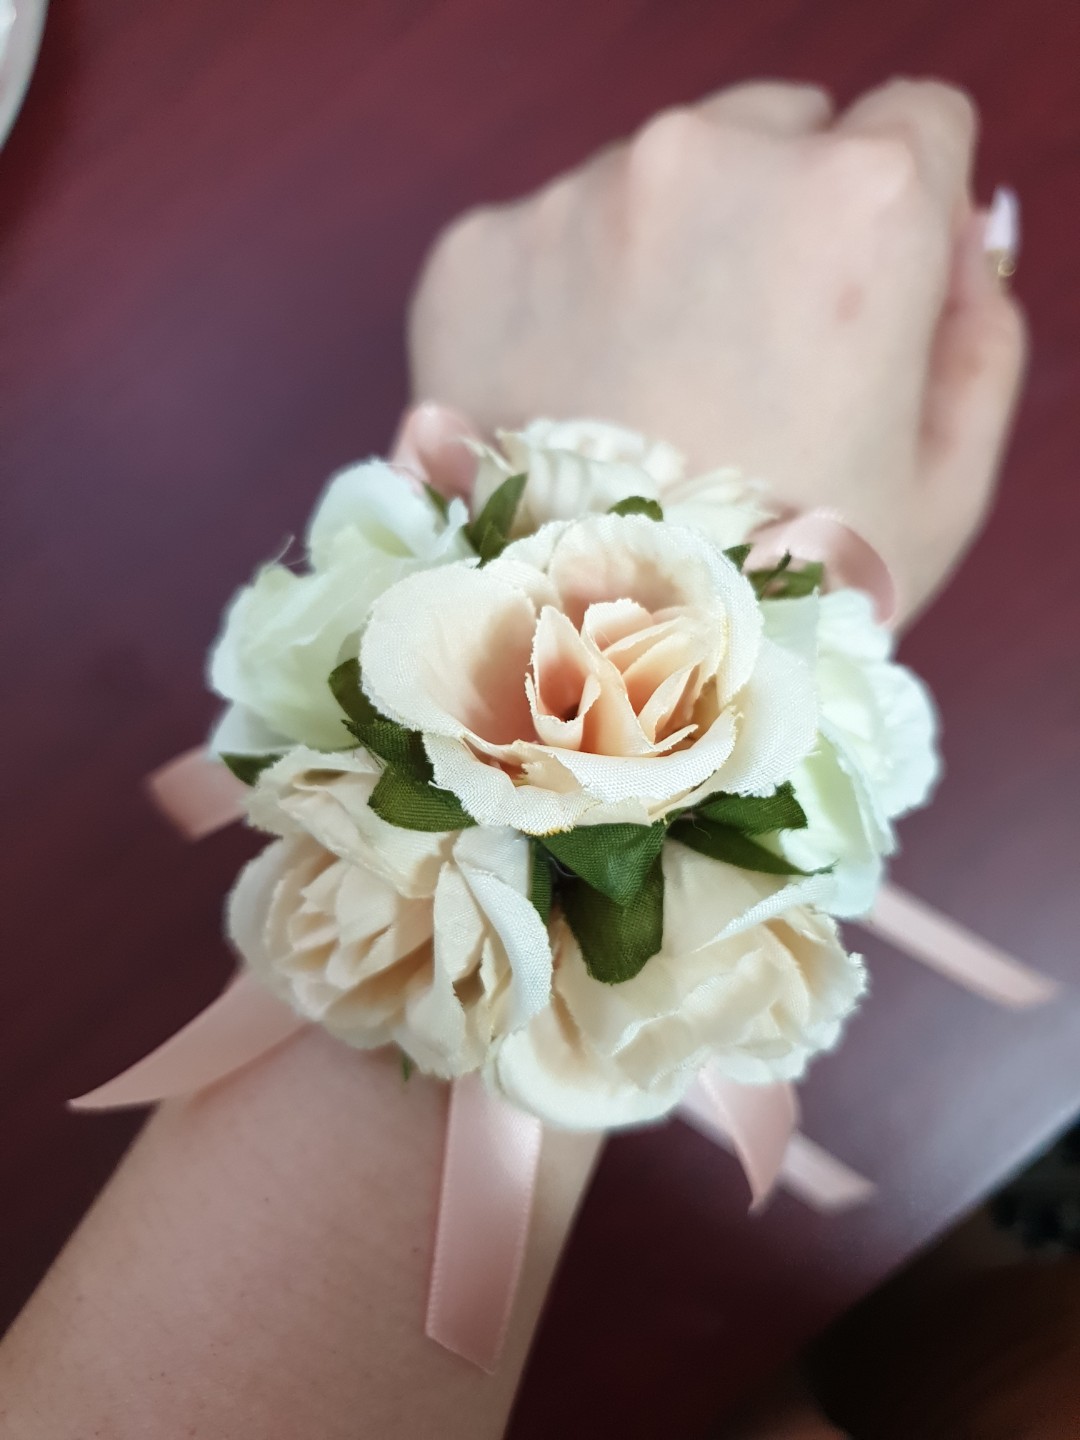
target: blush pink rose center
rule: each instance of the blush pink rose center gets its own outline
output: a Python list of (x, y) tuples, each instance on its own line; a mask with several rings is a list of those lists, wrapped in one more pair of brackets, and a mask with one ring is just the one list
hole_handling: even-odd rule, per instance
[(388, 590), (374, 606), (360, 654), (366, 692), (384, 714), (422, 733), (438, 785), (454, 792), (477, 820), (539, 833), (602, 821), (650, 822), (704, 786), (759, 791), (773, 789), (813, 744), (815, 714), (811, 677), (799, 661), (763, 639), (760, 610), (751, 586), (724, 555), (692, 531), (640, 517), (598, 516), (550, 526), (512, 545), (489, 566), (457, 565), (415, 575)]

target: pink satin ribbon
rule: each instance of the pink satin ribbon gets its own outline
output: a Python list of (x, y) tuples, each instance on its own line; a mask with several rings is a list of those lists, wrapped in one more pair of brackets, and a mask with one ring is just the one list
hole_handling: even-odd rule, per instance
[(244, 796), (248, 788), (201, 746), (182, 754), (152, 773), (145, 781), (146, 789), (156, 805), (185, 839), (192, 841), (201, 839), (241, 819), (244, 814)]
[(264, 1055), (306, 1027), (306, 1023), (248, 972), (241, 972), (215, 1001), (165, 1042), (122, 1073), (97, 1088), (69, 1102), (77, 1110), (95, 1110), (145, 1105), (202, 1091)]
[(496, 1370), (510, 1323), (525, 1256), (543, 1134), (541, 1121), (497, 1098), (486, 1087), (475, 1073), (452, 1083), (425, 1333), (433, 1340), (489, 1373)]
[(997, 1004), (1012, 1009), (1026, 1009), (1045, 1004), (1060, 992), (1058, 984), (992, 945), (918, 899), (894, 887), (882, 885), (869, 916), (856, 922), (956, 983)]
[(737, 1086), (706, 1066), (678, 1108), (680, 1117), (708, 1138), (734, 1151), (743, 1168), (751, 1188), (752, 1211), (760, 1210), (776, 1186), (784, 1187), (820, 1213), (836, 1213), (867, 1202), (876, 1190), (872, 1183), (797, 1131), (798, 1103), (793, 1086)]

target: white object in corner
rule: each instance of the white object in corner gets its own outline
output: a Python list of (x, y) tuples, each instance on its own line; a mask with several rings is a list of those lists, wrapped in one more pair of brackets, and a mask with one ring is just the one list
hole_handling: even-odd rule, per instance
[(38, 51), (45, 18), (46, 0), (0, 0), (0, 146), (4, 142), (17, 114), (26, 90)]

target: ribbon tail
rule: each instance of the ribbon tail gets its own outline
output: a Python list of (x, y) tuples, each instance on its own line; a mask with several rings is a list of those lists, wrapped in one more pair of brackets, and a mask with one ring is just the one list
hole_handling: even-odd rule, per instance
[(145, 781), (147, 790), (156, 805), (186, 839), (193, 841), (201, 839), (243, 818), (245, 811), (244, 797), (247, 789), (223, 764), (201, 746), (175, 758), (148, 776)]
[(796, 1133), (792, 1139), (781, 1169), (781, 1184), (818, 1211), (824, 1213), (838, 1213), (865, 1203), (874, 1195), (876, 1188), (873, 1182), (862, 1176), (800, 1133)]
[(752, 1210), (759, 1210), (778, 1183), (821, 1213), (836, 1213), (866, 1202), (875, 1192), (875, 1185), (796, 1130), (798, 1103), (794, 1088), (788, 1085), (756, 1086), (737, 1085), (705, 1067), (679, 1108), (683, 1119), (710, 1138), (731, 1146), (742, 1164), (752, 1191)]
[(440, 1200), (426, 1324), (427, 1336), (490, 1374), (495, 1371), (506, 1337), (525, 1255), (543, 1133), (541, 1121), (492, 1095), (475, 1073), (456, 1080), (452, 1085)]
[(683, 1116), (696, 1127), (730, 1142), (742, 1166), (751, 1190), (753, 1211), (759, 1209), (770, 1195), (782, 1171), (783, 1162), (797, 1122), (797, 1100), (793, 1086), (785, 1084), (755, 1086), (736, 1084), (706, 1065), (679, 1107)]
[(1022, 1010), (1045, 1004), (1059, 992), (1059, 984), (1003, 952), (913, 896), (891, 885), (882, 885), (870, 914), (856, 922), (955, 982), (993, 1002), (1010, 1009)]
[(120, 1075), (68, 1103), (74, 1109), (93, 1110), (142, 1105), (203, 1090), (284, 1042), (307, 1024), (247, 972), (240, 975), (215, 1002), (169, 1039)]

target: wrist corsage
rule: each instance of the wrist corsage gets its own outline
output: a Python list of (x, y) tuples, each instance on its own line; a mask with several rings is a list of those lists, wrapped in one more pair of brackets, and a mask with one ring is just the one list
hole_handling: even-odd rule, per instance
[[(766, 492), (728, 469), (690, 477), (676, 450), (606, 424), (536, 422), (487, 446), (445, 418), (446, 438), (434, 443), (431, 412), (406, 427), (394, 462), (370, 461), (337, 474), (314, 509), (302, 569), (270, 563), (233, 599), (210, 661), (210, 684), (227, 705), (195, 781), (187, 768), (164, 781), (173, 801), (212, 766), (217, 820), (238, 811), (273, 839), (236, 881), (226, 923), (246, 976), (214, 1010), (89, 1102), (130, 1103), (206, 1083), (308, 1022), (359, 1048), (398, 1046), (404, 1066), (456, 1083), (444, 1191), (459, 1230), (439, 1229), (443, 1256), (469, 1248), (460, 1214), (504, 1231), (503, 1297), (443, 1298), (430, 1331), (484, 1365), (494, 1363), (519, 1260), (542, 1125), (598, 1131), (658, 1120), (684, 1102), (701, 1109), (704, 1083), (760, 1191), (778, 1171), (794, 1118), (789, 1090), (813, 1056), (835, 1044), (867, 983), (862, 961), (844, 946), (835, 920), (872, 911), (899, 815), (925, 802), (938, 775), (934, 710), (924, 685), (891, 657), (889, 572), (837, 517), (779, 515)], [(491, 1118), (517, 1208), (501, 1204), (499, 1184), (463, 1207), (453, 1151), (454, 1123), (476, 1135)], [(473, 470), (467, 495), (449, 493), (445, 477)]]

